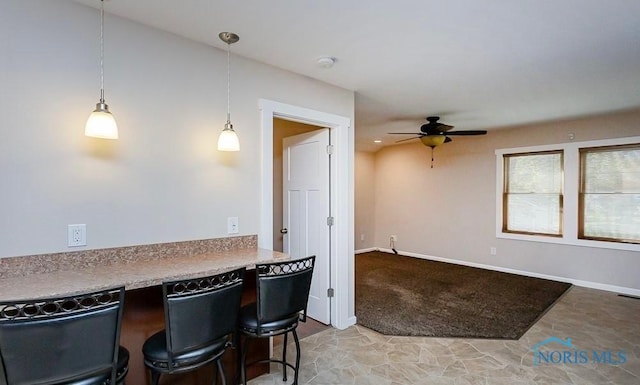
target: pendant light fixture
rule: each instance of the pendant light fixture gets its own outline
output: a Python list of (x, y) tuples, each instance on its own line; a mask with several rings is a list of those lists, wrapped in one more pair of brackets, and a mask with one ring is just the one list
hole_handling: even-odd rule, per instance
[(107, 139), (118, 139), (118, 129), (114, 117), (110, 112), (104, 98), (104, 0), (100, 0), (101, 2), (100, 51), (100, 77), (101, 87), (100, 100), (96, 105), (96, 109), (90, 114), (85, 127), (85, 135), (91, 137)]
[(221, 32), (218, 37), (227, 44), (227, 120), (223, 130), (219, 135), (217, 147), (219, 151), (240, 151), (238, 136), (234, 130), (230, 120), (230, 45), (237, 42), (239, 40), (239, 36), (234, 33), (228, 32)]

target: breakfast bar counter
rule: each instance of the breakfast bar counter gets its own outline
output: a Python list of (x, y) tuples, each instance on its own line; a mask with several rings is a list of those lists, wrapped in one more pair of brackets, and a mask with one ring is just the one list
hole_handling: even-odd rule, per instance
[(160, 285), (163, 281), (177, 279), (185, 279), (213, 274), (242, 267), (253, 268), (256, 263), (265, 263), (285, 260), (289, 259), (288, 255), (275, 251), (253, 248), (175, 257), (164, 257), (160, 259), (147, 259), (123, 261), (107, 265), (81, 266), (72, 269), (41, 273), (37, 273), (4, 277), (0, 276), (0, 301), (30, 299), (67, 295), (119, 286), (125, 286), (126, 291), (130, 290)]
[[(242, 304), (255, 301), (255, 275), (254, 268), (256, 264), (288, 260), (289, 256), (279, 252), (257, 248), (257, 236), (242, 236), (240, 237), (158, 244), (19, 257), (0, 258), (0, 301), (8, 301), (62, 296), (120, 286), (126, 289), (120, 343), (130, 351), (129, 370), (126, 380), (128, 384), (144, 385), (149, 381), (141, 351), (142, 345), (147, 338), (164, 327), (164, 315), (162, 293), (162, 282), (210, 275), (243, 267), (247, 267)], [(210, 384), (214, 375), (213, 365), (191, 373), (162, 376), (161, 385)], [(236, 349), (230, 349), (223, 357), (227, 379), (233, 379), (236, 372)], [(249, 360), (269, 358), (269, 342), (255, 345), (249, 353)], [(268, 372), (268, 365), (258, 365), (247, 374), (249, 379)]]

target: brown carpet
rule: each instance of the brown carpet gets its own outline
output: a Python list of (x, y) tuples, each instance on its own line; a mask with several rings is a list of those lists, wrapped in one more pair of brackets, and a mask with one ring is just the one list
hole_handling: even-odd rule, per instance
[(379, 252), (356, 254), (356, 314), (358, 323), (386, 335), (481, 338), (498, 339), (519, 339), (571, 285), (566, 283), (494, 271)]

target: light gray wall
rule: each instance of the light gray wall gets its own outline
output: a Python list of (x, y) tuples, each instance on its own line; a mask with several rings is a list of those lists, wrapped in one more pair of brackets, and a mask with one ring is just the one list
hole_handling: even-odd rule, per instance
[(106, 100), (118, 123), (121, 138), (113, 142), (83, 137), (84, 124), (99, 97), (99, 11), (67, 0), (0, 1), (0, 235), (0, 257), (76, 250), (67, 248), (67, 224), (87, 223), (87, 249), (220, 237), (227, 236), (226, 220), (230, 215), (239, 217), (240, 234), (258, 234), (260, 221), (260, 116), (257, 101), (262, 98), (354, 118), (354, 96), (352, 92), (232, 55), (231, 106), (232, 121), (240, 138), (241, 152), (228, 154), (215, 151), (217, 137), (226, 120), (226, 52), (110, 15), (105, 19), (105, 78)]
[(356, 250), (361, 250), (376, 247), (375, 238), (375, 202), (376, 180), (376, 172), (375, 163), (376, 157), (374, 153), (361, 151), (355, 153), (355, 230), (354, 241)]
[[(568, 142), (568, 133), (575, 133), (575, 141), (583, 141), (640, 135), (640, 110), (491, 131), (485, 137), (454, 137), (454, 141), (435, 149), (434, 169), (430, 168), (430, 149), (417, 142), (384, 148), (375, 154), (375, 243), (377, 247), (388, 248), (390, 235), (398, 235), (396, 249), (420, 255), (451, 259), (467, 263), (480, 264), (544, 275), (548, 275), (599, 284), (640, 290), (640, 252), (583, 247), (496, 238), (495, 230), (496, 212), (496, 149)], [(497, 255), (490, 255), (490, 247), (496, 247)], [(355, 222), (362, 220), (360, 211)]]

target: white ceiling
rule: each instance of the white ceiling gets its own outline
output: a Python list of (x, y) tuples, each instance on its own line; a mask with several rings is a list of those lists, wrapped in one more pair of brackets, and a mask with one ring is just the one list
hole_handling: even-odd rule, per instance
[[(340, 0), (108, 0), (105, 4), (107, 12), (223, 49), (227, 46), (217, 38), (220, 31), (231, 31), (240, 35), (240, 41), (231, 48), (233, 53), (339, 86), (356, 92), (356, 149), (373, 151), (381, 146), (372, 144), (374, 138), (384, 139), (383, 145), (393, 144), (398, 138), (385, 134), (390, 131), (417, 132), (427, 115), (441, 115), (441, 121), (461, 129), (487, 129), (640, 107), (640, 0), (626, 0)], [(322, 56), (336, 57), (336, 63), (332, 69), (320, 68), (315, 61)], [(88, 6), (99, 7), (98, 0), (75, 0)]]

